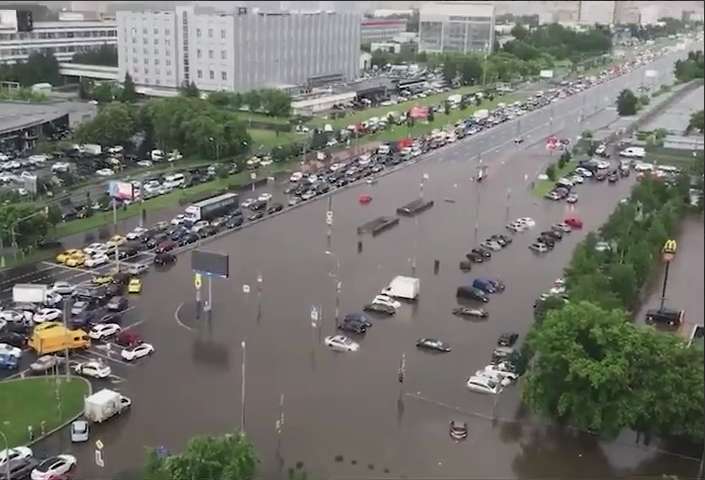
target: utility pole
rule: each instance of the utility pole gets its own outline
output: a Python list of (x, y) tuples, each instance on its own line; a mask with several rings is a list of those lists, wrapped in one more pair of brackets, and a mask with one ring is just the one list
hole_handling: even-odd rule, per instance
[(275, 424), (276, 431), (277, 435), (277, 456), (281, 464), (283, 460), (281, 451), (282, 441), (282, 432), (285, 421), (284, 412), (284, 403), (285, 397), (283, 393), (280, 396), (279, 407), (279, 411), (278, 418)]
[(336, 282), (335, 286), (336, 290), (335, 295), (335, 303), (334, 314), (335, 326), (334, 331), (339, 323), (340, 307), (340, 297), (342, 285), (340, 278), (340, 264), (339, 260), (335, 254), (329, 250), (325, 250), (325, 254), (331, 257), (335, 262), (335, 271), (333, 274), (329, 273), (329, 276), (333, 278)]
[(257, 308), (256, 319), (257, 323), (261, 323), (262, 311), (261, 298), (263, 287), (263, 278), (261, 274), (258, 274), (257, 279)]
[(240, 420), (241, 430), (241, 434), (244, 435), (246, 426), (246, 340), (241, 341), (241, 411), (241, 416)]
[(478, 240), (479, 225), (480, 205), (481, 201), (480, 186), (484, 173), (481, 173), (483, 166), (482, 158), (478, 157), (478, 173), (475, 179), (475, 191), (476, 195), (475, 204), (475, 220), (473, 236), (473, 246), (477, 248)]
[[(411, 261), (411, 268), (412, 276), (416, 276), (417, 261), (418, 251), (418, 239), (420, 227), (419, 220), (419, 216), (415, 214), (415, 229), (413, 247), (413, 255)], [(429, 178), (428, 174), (424, 173), (421, 178), (419, 185), (419, 198), (421, 202), (423, 202), (424, 196), (424, 187), (425, 181)]]

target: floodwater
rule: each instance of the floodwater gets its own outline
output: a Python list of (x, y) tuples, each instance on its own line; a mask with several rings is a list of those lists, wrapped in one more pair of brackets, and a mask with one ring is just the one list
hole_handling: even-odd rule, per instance
[[(509, 387), (497, 400), (467, 391), (466, 378), (486, 364), (499, 334), (512, 330), (524, 336), (532, 323), (532, 301), (559, 276), (576, 243), (590, 230), (598, 228), (629, 190), (633, 177), (614, 185), (589, 183), (579, 187), (580, 201), (574, 209), (531, 198), (529, 182), (549, 159), (542, 146), (512, 145), (513, 130), (492, 141), (508, 145), (486, 155), (475, 141), (432, 154), (427, 160), (380, 179), (376, 185), (358, 185), (333, 196), (334, 223), (328, 243), (324, 199), (207, 243), (204, 248), (230, 255), (230, 278), (212, 280), (213, 319), (194, 318), (195, 292), (188, 254), (166, 272), (151, 272), (145, 277), (143, 294), (132, 302), (145, 321), (137, 329), (158, 348), (155, 355), (135, 367), (119, 370), (128, 380), (119, 389), (134, 400), (130, 414), (93, 432), (105, 445), (105, 469), (93, 467), (93, 446), (72, 447), (81, 460), (81, 475), (105, 476), (140, 465), (145, 447), (160, 445), (177, 452), (192, 435), (223, 433), (245, 427), (263, 461), (263, 475), (273, 477), (300, 462), (313, 478), (603, 478), (669, 474), (694, 477), (698, 461), (638, 445), (630, 433), (613, 442), (601, 442), (587, 434), (558, 430), (531, 416), (520, 405), (518, 387)], [(340, 314), (356, 312), (397, 275), (413, 274), (421, 283), (419, 301), (404, 305), (393, 318), (377, 319), (355, 354), (336, 354), (323, 347), (321, 338), (334, 333), (336, 282), (341, 281)], [(456, 288), (479, 276), (494, 276), (506, 282), (507, 291), (490, 299), (490, 319), (476, 323), (452, 316)], [(469, 273), (459, 272), (458, 263), (476, 241), (503, 230), (508, 218), (534, 217), (537, 229), (518, 235), (512, 245)], [(403, 218), (398, 226), (376, 237), (357, 237), (357, 227), (378, 216), (394, 215), (396, 208), (416, 198), (424, 177), (424, 197), (435, 201), (435, 206), (415, 219)], [(581, 216), (586, 229), (572, 233), (544, 257), (535, 257), (527, 248), (538, 232), (568, 215)], [(583, 130), (599, 128), (615, 120), (615, 113), (607, 110), (597, 113), (582, 125), (568, 118), (555, 123), (562, 136), (573, 137)], [(437, 356), (418, 351), (414, 345), (420, 337), (434, 337), (451, 342), (453, 352)], [(449, 439), (448, 424), (452, 418), (468, 421), (469, 438), (457, 444)], [(478, 153), (491, 172), (482, 186), (470, 181), (479, 163)], [(321, 308), (320, 328), (312, 328), (311, 307)], [(396, 382), (402, 356), (406, 367), (406, 383)], [(42, 275), (70, 277), (80, 274), (52, 269)], [(358, 204), (362, 193), (374, 197), (369, 205)], [(283, 414), (285, 421), (279, 437), (274, 426)], [(546, 133), (538, 132), (532, 141), (541, 142)]]

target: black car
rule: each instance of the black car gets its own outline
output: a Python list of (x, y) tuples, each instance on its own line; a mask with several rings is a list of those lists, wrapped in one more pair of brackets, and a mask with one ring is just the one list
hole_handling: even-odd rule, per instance
[(271, 214), (279, 212), (283, 210), (283, 205), (280, 203), (275, 203), (268, 208), (267, 211), (268, 214)]
[(106, 286), (106, 296), (110, 298), (122, 295), (124, 292), (126, 287), (124, 283), (112, 283)]
[(260, 211), (256, 211), (249, 216), (248, 219), (250, 221), (255, 221), (260, 219), (264, 217), (265, 213), (263, 210), (258, 210)]
[(476, 252), (472, 251), (470, 253), (466, 254), (467, 259), (472, 262), (475, 263), (483, 263), (485, 259), (482, 255)]
[(162, 253), (155, 256), (154, 261), (155, 266), (165, 266), (171, 264), (176, 263), (177, 258), (174, 254), (168, 253)]
[(396, 309), (390, 305), (377, 303), (371, 303), (373, 304), (368, 304), (363, 307), (363, 311), (373, 313), (388, 315), (392, 315), (396, 313)]
[(267, 202), (262, 200), (258, 200), (256, 201), (250, 205), (249, 209), (256, 212), (258, 211), (264, 211), (267, 205)]
[(508, 333), (504, 333), (500, 335), (497, 341), (497, 345), (501, 347), (511, 347), (515, 344), (518, 339), (519, 335), (513, 332)]
[(603, 181), (607, 179), (607, 173), (603, 171), (596, 171), (593, 177), (596, 181)]
[(464, 272), (468, 272), (472, 270), (472, 264), (473, 262), (469, 260), (464, 260), (459, 262), (459, 266), (460, 270)]
[(480, 255), (484, 258), (486, 259), (490, 259), (492, 257), (492, 253), (488, 250), (482, 248), (476, 247), (478, 248), (473, 248), (470, 253), (475, 253)]
[(613, 173), (612, 173), (607, 177), (608, 183), (613, 184), (617, 183), (619, 180), (619, 175), (615, 172)]
[(108, 311), (114, 312), (118, 312), (127, 309), (129, 303), (126, 297), (114, 297), (110, 299), (107, 305)]
[(237, 228), (243, 224), (243, 217), (240, 215), (231, 217), (227, 222), (226, 221), (225, 227), (229, 229)]
[(345, 316), (341, 322), (337, 326), (338, 329), (358, 334), (365, 334), (372, 325), (366, 318), (363, 314), (350, 314)]
[(490, 235), (489, 240), (494, 241), (498, 243), (504, 247), (512, 243), (513, 240), (511, 236), (502, 234), (495, 234), (491, 236)]
[(200, 238), (198, 234), (193, 233), (189, 233), (184, 236), (184, 237), (180, 239), (179, 244), (181, 246), (183, 246), (198, 242)]
[(0, 333), (0, 343), (11, 345), (13, 347), (23, 349), (27, 346), (27, 339), (23, 334), (8, 331)]
[(466, 421), (460, 420), (452, 420), (449, 424), (449, 432), (450, 436), (453, 440), (458, 441), (466, 439), (468, 435), (468, 425)]
[(676, 326), (681, 324), (684, 316), (684, 311), (665, 307), (660, 309), (650, 309), (646, 312), (645, 319), (647, 324), (666, 324), (670, 326)]
[(485, 293), (478, 289), (468, 286), (462, 286), (457, 288), (456, 293), (457, 298), (463, 298), (465, 299), (479, 301), (483, 303), (489, 303), (489, 297)]
[[(33, 470), (37, 468), (40, 464), (38, 460), (32, 457), (27, 458), (17, 459), (10, 461), (10, 469), (9, 471), (10, 475), (9, 480), (19, 480), (29, 478)], [(5, 467), (3, 467), (3, 475), (5, 472)]]
[(562, 240), (563, 236), (563, 232), (555, 229), (551, 229), (553, 230), (548, 230), (540, 232), (539, 236), (551, 238), (555, 240)]
[(555, 246), (555, 242), (554, 238), (549, 236), (542, 235), (538, 237), (537, 237), (536, 241), (540, 243), (542, 243), (550, 250), (552, 250)]
[(417, 341), (416, 346), (421, 349), (430, 350), (443, 353), (447, 353), (451, 351), (451, 346), (447, 343), (436, 339), (426, 338), (422, 338)]
[(457, 307), (452, 310), (453, 314), (457, 316), (469, 317), (482, 318), (488, 318), (489, 314), (486, 309), (480, 308)]

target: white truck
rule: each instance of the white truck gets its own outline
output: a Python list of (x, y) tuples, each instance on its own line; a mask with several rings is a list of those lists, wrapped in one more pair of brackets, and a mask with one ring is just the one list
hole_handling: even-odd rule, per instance
[(416, 300), (418, 296), (419, 292), (420, 283), (418, 278), (402, 276), (397, 276), (392, 281), (385, 289), (380, 292), (383, 295), (406, 300)]
[(101, 423), (106, 421), (113, 417), (118, 415), (129, 409), (131, 405), (131, 400), (115, 391), (107, 389), (103, 389), (85, 398), (84, 403), (84, 415), (87, 420), (94, 423)]
[(473, 116), (475, 120), (479, 122), (479, 121), (487, 119), (489, 116), (489, 111), (486, 109), (482, 109), (476, 111)]

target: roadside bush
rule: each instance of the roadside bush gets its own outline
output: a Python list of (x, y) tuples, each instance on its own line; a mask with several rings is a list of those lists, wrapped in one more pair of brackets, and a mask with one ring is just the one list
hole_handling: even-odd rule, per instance
[(548, 178), (552, 181), (556, 181), (556, 168), (555, 164), (551, 163), (546, 169), (545, 173)]
[(572, 158), (572, 154), (568, 151), (564, 151), (560, 156), (558, 160), (558, 169), (563, 169), (566, 165)]
[(650, 102), (650, 99), (648, 95), (641, 95), (639, 98), (639, 103), (643, 108), (643, 106), (647, 106)]

